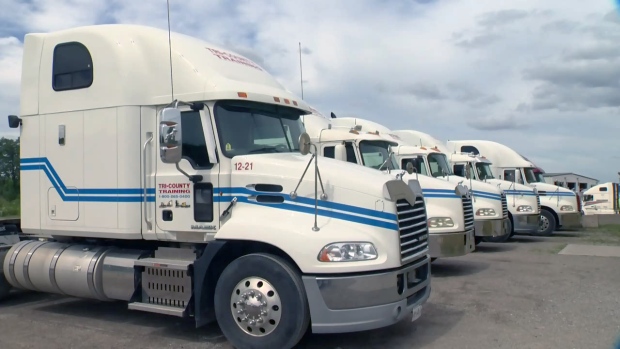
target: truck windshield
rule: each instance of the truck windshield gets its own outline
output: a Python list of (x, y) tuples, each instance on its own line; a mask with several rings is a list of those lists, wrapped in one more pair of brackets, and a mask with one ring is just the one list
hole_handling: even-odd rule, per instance
[(491, 179), (495, 178), (494, 177), (492, 173), (490, 165), (487, 163), (476, 163), (476, 169), (479, 180)]
[(268, 153), (299, 152), (299, 136), (305, 131), (300, 118), (303, 112), (292, 108), (245, 101), (220, 101), (215, 104), (214, 112), (219, 138), (220, 146), (224, 155), (230, 158), (241, 155)]
[(542, 183), (545, 182), (543, 175), (541, 172), (535, 172), (535, 174), (537, 181)]
[(539, 180), (535, 173), (533, 168), (523, 168), (524, 172), (525, 180), (526, 178), (527, 183), (535, 183), (539, 182), (543, 184), (544, 180)]
[(389, 156), (389, 149), (390, 143), (382, 141), (360, 141), (360, 151), (363, 163), (364, 166), (377, 169), (388, 170), (386, 169), (394, 170), (398, 168), (393, 154), (386, 163), (386, 160)]
[(441, 177), (447, 175), (453, 175), (452, 171), (447, 161), (445, 154), (433, 153), (428, 155), (428, 161), (431, 174), (434, 177)]

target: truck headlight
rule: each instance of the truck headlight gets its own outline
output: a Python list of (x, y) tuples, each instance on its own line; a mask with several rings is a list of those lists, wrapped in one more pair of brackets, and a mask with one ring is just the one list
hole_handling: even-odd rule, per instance
[(454, 223), (452, 219), (448, 217), (433, 217), (429, 219), (428, 218), (428, 223), (429, 227), (434, 228), (454, 227)]
[(490, 208), (481, 208), (476, 211), (476, 215), (479, 216), (495, 216), (496, 214), (494, 209)]
[(563, 211), (573, 211), (574, 209), (572, 205), (564, 205), (560, 207), (560, 210)]
[(322, 262), (345, 262), (356, 261), (373, 260), (378, 258), (378, 254), (374, 245), (369, 242), (341, 242), (339, 243), (334, 243), (326, 245), (318, 254), (318, 260)]
[(522, 205), (517, 207), (517, 212), (532, 212), (533, 210), (532, 206), (528, 205)]

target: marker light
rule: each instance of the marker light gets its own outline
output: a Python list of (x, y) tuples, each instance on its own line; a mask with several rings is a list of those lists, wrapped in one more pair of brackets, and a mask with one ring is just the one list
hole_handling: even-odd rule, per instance
[(378, 258), (378, 254), (374, 245), (369, 242), (341, 242), (339, 243), (333, 243), (325, 246), (319, 253), (317, 259), (322, 262), (347, 262), (358, 261), (373, 260)]
[(563, 211), (573, 211), (574, 209), (572, 205), (564, 205), (560, 207), (560, 210)]
[(533, 210), (532, 206), (526, 205), (522, 205), (517, 207), (517, 212), (533, 212)]
[(454, 223), (452, 219), (448, 217), (434, 217), (429, 219), (428, 220), (428, 224), (430, 228), (440, 228), (453, 227)]
[(248, 93), (242, 92), (238, 92), (237, 95), (238, 93), (238, 97), (246, 98), (248, 97), (247, 94)]

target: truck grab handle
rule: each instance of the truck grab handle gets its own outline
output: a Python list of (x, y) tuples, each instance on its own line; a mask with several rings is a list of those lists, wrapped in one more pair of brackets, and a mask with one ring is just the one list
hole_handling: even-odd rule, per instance
[(148, 217), (148, 212), (147, 208), (148, 196), (147, 197), (148, 185), (147, 163), (147, 159), (146, 152), (148, 143), (150, 143), (153, 138), (153, 132), (147, 132), (146, 135), (148, 137), (143, 146), (143, 169), (144, 173), (143, 202), (144, 202), (143, 209), (144, 220), (147, 226), (147, 229), (150, 230), (152, 229), (152, 224)]

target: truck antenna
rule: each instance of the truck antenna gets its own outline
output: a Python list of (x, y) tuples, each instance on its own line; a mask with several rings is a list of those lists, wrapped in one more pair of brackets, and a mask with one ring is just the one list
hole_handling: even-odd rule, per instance
[(169, 52), (170, 73), (171, 91), (171, 98), (173, 102), (174, 100), (174, 95), (173, 74), (172, 60), (171, 41), (171, 37), (170, 16), (170, 9), (169, 0), (167, 0), (167, 12), (168, 30)]
[(304, 98), (303, 83), (303, 79), (302, 60), (302, 55), (301, 44), (299, 41), (299, 54), (300, 72), (300, 77), (301, 91), (301, 95), (302, 101)]

